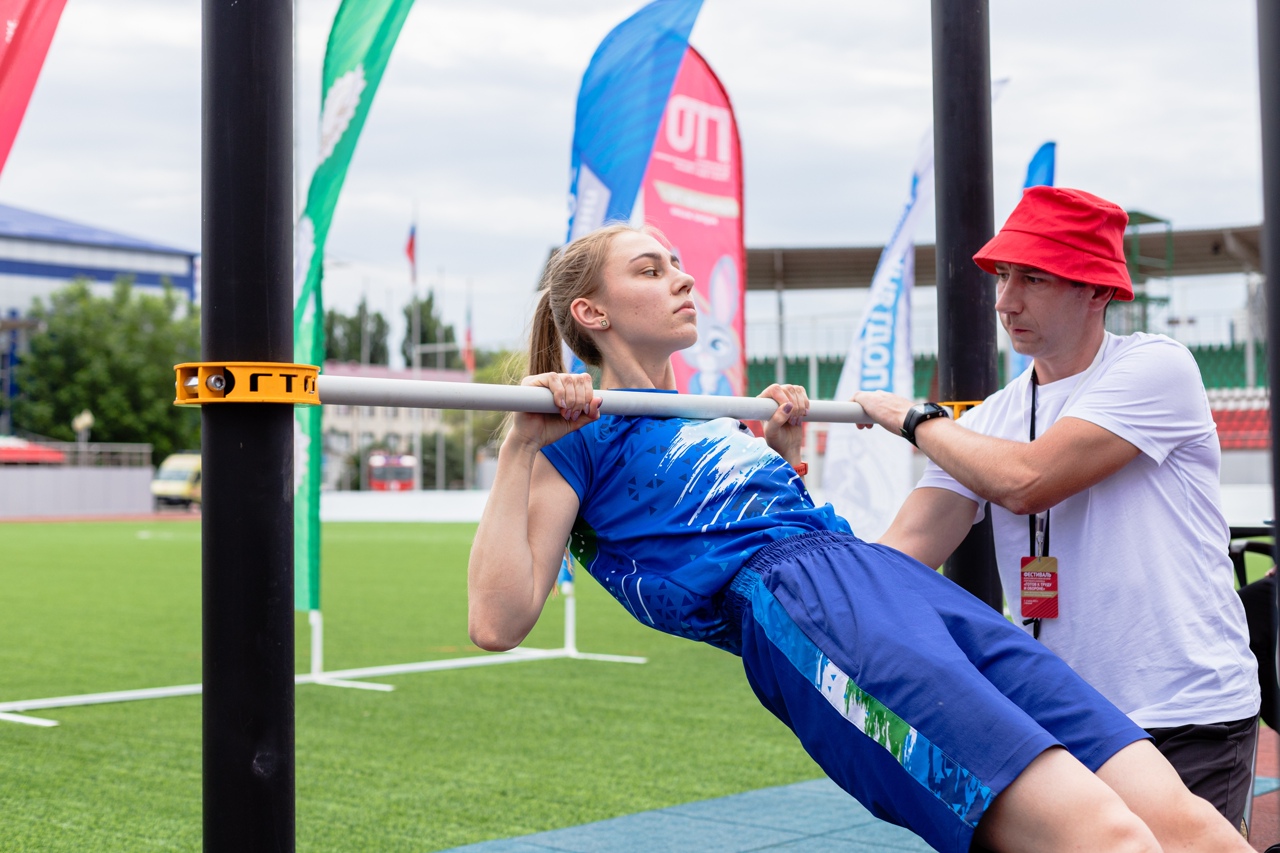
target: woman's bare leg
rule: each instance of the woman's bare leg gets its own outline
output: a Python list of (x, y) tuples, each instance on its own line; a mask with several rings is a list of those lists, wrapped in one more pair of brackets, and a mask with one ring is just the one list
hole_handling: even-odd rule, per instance
[(997, 797), (977, 828), (974, 844), (1001, 853), (1015, 853), (1019, 851), (1076, 851), (1094, 853), (1159, 853), (1161, 848), (1155, 835), (1125, 804), (1121, 797), (1062, 748), (1052, 748), (1042, 753)]
[(1212, 853), (1249, 853), (1253, 849), (1211, 804), (1190, 792), (1164, 757), (1149, 741), (1138, 741), (1118, 752), (1098, 770), (1098, 777), (1119, 794), (1124, 803), (1148, 825), (1167, 853), (1182, 853), (1189, 851)]

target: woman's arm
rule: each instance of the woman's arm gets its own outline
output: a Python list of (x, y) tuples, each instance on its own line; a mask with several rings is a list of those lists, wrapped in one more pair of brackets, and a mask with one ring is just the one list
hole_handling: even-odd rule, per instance
[(599, 402), (593, 398), (588, 375), (547, 374), (526, 379), (524, 384), (550, 388), (561, 410), (560, 415), (516, 414), (512, 428), (499, 451), (496, 476), (473, 543), (468, 570), (469, 630), (472, 640), (483, 649), (499, 651), (516, 647), (532, 629), (553, 586), (579, 505), (576, 493), (540, 452), (541, 448), (598, 417)]

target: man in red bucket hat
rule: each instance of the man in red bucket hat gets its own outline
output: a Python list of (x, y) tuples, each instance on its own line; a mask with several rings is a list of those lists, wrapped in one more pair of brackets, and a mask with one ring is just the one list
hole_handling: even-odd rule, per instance
[(1198, 368), (1187, 348), (1165, 336), (1140, 333), (1122, 337), (1106, 332), (1103, 319), (1109, 301), (1134, 299), (1123, 248), (1127, 216), (1119, 206), (1081, 190), (1037, 186), (1027, 190), (1001, 231), (973, 257), (980, 267), (996, 276), (998, 316), (1016, 351), (1033, 357), (1032, 367), (954, 422), (934, 403), (919, 404), (881, 392), (861, 392), (853, 396), (877, 424), (911, 440), (929, 459), (924, 476), (881, 541), (935, 567), (945, 560), (990, 506), (1001, 583), (1011, 614), (1147, 731), (1190, 789), (1211, 802), (1243, 833), (1260, 697), (1256, 661), (1250, 652), (1243, 608), (1233, 588), (1227, 526), (1219, 504), (1220, 447)]

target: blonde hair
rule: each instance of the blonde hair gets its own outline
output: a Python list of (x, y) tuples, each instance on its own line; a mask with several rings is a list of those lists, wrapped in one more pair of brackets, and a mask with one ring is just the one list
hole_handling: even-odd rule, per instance
[(528, 364), (528, 375), (564, 371), (561, 340), (587, 365), (600, 368), (602, 361), (601, 353), (590, 336), (571, 316), (570, 307), (576, 299), (592, 297), (602, 285), (602, 274), (614, 237), (627, 232), (653, 234), (652, 229), (634, 227), (627, 224), (612, 224), (588, 233), (565, 246), (550, 259), (543, 274), (538, 302), (532, 323)]

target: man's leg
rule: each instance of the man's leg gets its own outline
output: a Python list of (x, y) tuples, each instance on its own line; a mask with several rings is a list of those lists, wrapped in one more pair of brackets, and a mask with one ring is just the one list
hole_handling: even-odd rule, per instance
[(1168, 760), (1190, 791), (1208, 801), (1236, 828), (1241, 828), (1252, 781), (1253, 758), (1257, 740), (1257, 724), (1256, 717), (1232, 722), (1150, 729), (1156, 747)]
[(1149, 827), (1167, 853), (1185, 853), (1190, 850), (1208, 853), (1249, 853), (1252, 849), (1237, 830), (1230, 824), (1205, 800), (1190, 793), (1168, 761), (1149, 741), (1139, 741), (1124, 748), (1099, 768), (1097, 776), (1120, 795), (1125, 804)]

